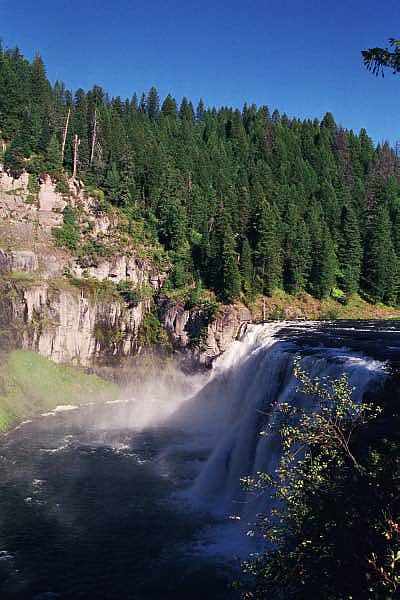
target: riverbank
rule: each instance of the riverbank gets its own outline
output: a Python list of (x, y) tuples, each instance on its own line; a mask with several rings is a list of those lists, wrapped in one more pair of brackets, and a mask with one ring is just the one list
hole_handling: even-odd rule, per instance
[(1, 352), (0, 357), (0, 434), (7, 432), (21, 421), (41, 412), (49, 411), (61, 405), (78, 405), (90, 402), (111, 400), (116, 398), (120, 391), (116, 384), (92, 374), (86, 374), (82, 369), (54, 363), (32, 351), (15, 350), (9, 353)]
[(296, 296), (292, 296), (281, 290), (277, 290), (271, 297), (260, 296), (248, 305), (255, 320), (283, 319), (292, 320), (296, 319), (317, 320), (365, 319), (369, 320), (400, 319), (400, 309), (382, 304), (371, 304), (357, 294), (346, 301), (337, 299), (331, 296), (323, 299), (318, 299), (306, 293)]
[[(30, 350), (0, 351), (0, 434), (6, 432), (23, 420), (41, 412), (49, 411), (61, 405), (79, 405), (89, 402), (116, 399), (122, 386), (141, 384), (150, 371), (157, 379), (157, 373), (163, 372), (165, 376), (175, 377), (178, 370), (210, 365), (213, 358), (225, 350), (241, 331), (244, 323), (266, 320), (320, 320), (339, 321), (343, 319), (387, 320), (400, 319), (400, 310), (387, 306), (370, 304), (357, 295), (344, 304), (333, 299), (318, 300), (307, 294), (295, 297), (278, 290), (272, 297), (260, 297), (246, 306), (239, 303), (233, 306), (226, 306), (214, 323), (208, 324), (208, 335), (203, 338), (198, 353), (190, 356), (184, 351), (189, 344), (183, 337), (189, 322), (189, 312), (183, 309), (179, 319), (173, 314), (173, 327), (178, 330), (183, 352), (169, 353), (163, 356), (146, 353), (118, 361), (118, 369), (104, 362), (95, 368), (96, 375), (85, 372), (82, 368), (54, 362)], [(210, 362), (199, 360), (210, 353)]]

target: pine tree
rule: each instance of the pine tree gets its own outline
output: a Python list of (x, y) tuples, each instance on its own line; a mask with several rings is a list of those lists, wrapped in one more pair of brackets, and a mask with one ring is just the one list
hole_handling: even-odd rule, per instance
[(375, 302), (397, 301), (398, 259), (395, 252), (391, 235), (391, 230), (388, 210), (384, 204), (378, 204), (371, 216), (368, 232), (368, 243), (366, 247), (364, 266), (364, 283), (366, 292), (369, 298)]
[(358, 292), (362, 261), (362, 249), (360, 231), (357, 219), (353, 207), (350, 205), (342, 208), (340, 231), (340, 240), (338, 254), (340, 273), (339, 283), (342, 290), (349, 296), (353, 295)]
[(159, 112), (159, 107), (160, 101), (158, 93), (155, 87), (153, 85), (149, 91), (147, 98), (146, 105), (147, 114), (150, 119), (155, 119)]
[(22, 117), (27, 108), (29, 97), (28, 85), (30, 78), (31, 65), (21, 56), (17, 48), (14, 50), (9, 50), (4, 52), (0, 48), (0, 112), (1, 134), (4, 140), (13, 140), (20, 131)]
[(254, 259), (254, 284), (256, 291), (265, 294), (270, 295), (281, 285), (282, 273), (281, 250), (278, 233), (277, 216), (265, 198), (262, 196), (257, 199), (257, 210), (255, 216), (255, 222), (253, 226), (255, 238)]
[(56, 136), (53, 134), (50, 139), (49, 143), (46, 150), (45, 163), (47, 172), (52, 175), (56, 176), (61, 174), (62, 170), (62, 158), (60, 144)]
[(138, 110), (139, 106), (138, 97), (136, 92), (134, 92), (131, 102), (131, 106), (134, 111)]
[(239, 298), (240, 294), (240, 278), (237, 259), (238, 257), (235, 246), (235, 242), (232, 230), (228, 222), (226, 222), (224, 229), (222, 252), (222, 276), (221, 297), (225, 302), (230, 303)]
[(120, 204), (119, 189), (120, 191), (120, 176), (115, 162), (112, 162), (107, 172), (106, 178), (103, 185), (106, 192), (108, 198), (112, 203), (117, 205)]
[(4, 157), (4, 167), (13, 177), (17, 178), (22, 174), (26, 166), (26, 157), (29, 156), (30, 148), (28, 144), (22, 139), (22, 136), (17, 136), (8, 144)]
[(144, 92), (143, 92), (141, 96), (140, 104), (139, 105), (139, 109), (142, 114), (144, 114), (146, 113), (147, 103), (146, 96)]
[(284, 249), (284, 272), (283, 276), (285, 290), (292, 294), (298, 294), (306, 289), (308, 279), (311, 265), (311, 245), (309, 232), (307, 227), (301, 218), (296, 207), (291, 204), (285, 220), (286, 231)]
[(252, 290), (253, 278), (253, 269), (251, 251), (250, 245), (246, 236), (242, 242), (241, 254), (240, 259), (240, 269), (241, 281), (242, 289), (245, 294), (250, 294)]
[(197, 106), (196, 111), (196, 122), (197, 124), (201, 124), (204, 122), (205, 114), (205, 107), (203, 102), (202, 99), (200, 99)]
[(314, 207), (310, 216), (310, 229), (312, 256), (312, 262), (309, 285), (310, 292), (318, 298), (323, 298), (329, 295), (336, 282), (336, 276), (338, 265), (333, 243), (328, 226), (321, 218), (320, 212)]
[(186, 97), (183, 97), (182, 101), (180, 106), (179, 113), (180, 118), (184, 121), (186, 121), (192, 124), (194, 123), (194, 113), (193, 106), (188, 100)]
[(317, 266), (316, 277), (314, 285), (316, 296), (322, 298), (330, 294), (336, 282), (337, 264), (337, 260), (331, 236), (328, 227), (325, 226), (322, 232), (322, 241), (320, 245), (321, 256), (319, 263), (317, 261)]
[(177, 107), (175, 99), (169, 94), (168, 94), (163, 102), (161, 110), (164, 116), (168, 116), (175, 117), (177, 116)]

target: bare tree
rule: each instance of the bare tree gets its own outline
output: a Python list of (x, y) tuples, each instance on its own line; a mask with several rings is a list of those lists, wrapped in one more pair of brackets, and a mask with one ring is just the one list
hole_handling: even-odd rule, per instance
[(67, 116), (63, 133), (62, 142), (61, 152), (62, 156), (62, 162), (63, 164), (65, 148), (69, 125), (70, 119), (71, 110), (69, 107)]
[(96, 145), (97, 131), (97, 109), (96, 107), (94, 114), (93, 132), (92, 139), (91, 149), (90, 160), (90, 166), (91, 166), (93, 162), (95, 149)]
[(74, 137), (74, 151), (73, 170), (73, 178), (75, 178), (77, 173), (78, 153), (78, 148), (80, 144), (80, 140), (77, 134), (75, 134)]

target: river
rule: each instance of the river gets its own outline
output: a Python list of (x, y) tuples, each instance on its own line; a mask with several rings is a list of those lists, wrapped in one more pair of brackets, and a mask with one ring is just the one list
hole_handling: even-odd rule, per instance
[[(257, 435), (268, 417), (267, 407), (278, 398), (294, 402), (308, 402), (297, 392), (292, 370), (294, 355), (301, 354), (303, 367), (314, 375), (336, 377), (345, 369), (359, 399), (370, 389), (379, 389), (386, 375), (385, 363), (400, 361), (400, 322), (357, 322), (328, 323), (274, 323), (249, 327), (240, 340), (234, 342), (224, 355), (216, 360), (211, 372), (187, 377), (182, 390), (149, 384), (144, 395), (130, 389), (119, 402), (84, 406), (77, 409), (70, 407), (37, 417), (10, 432), (0, 444), (0, 587), (2, 599), (191, 600), (236, 598), (229, 584), (236, 577), (240, 557), (252, 549), (245, 535), (246, 524), (268, 500), (247, 498), (240, 489), (239, 476), (274, 467), (280, 455), (276, 444)], [(230, 515), (240, 515), (241, 521), (229, 519)]]

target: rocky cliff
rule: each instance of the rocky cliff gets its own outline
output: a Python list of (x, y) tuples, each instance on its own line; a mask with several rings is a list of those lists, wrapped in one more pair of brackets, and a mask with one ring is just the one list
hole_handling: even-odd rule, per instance
[(201, 311), (195, 308), (190, 310), (186, 309), (182, 304), (165, 301), (160, 301), (159, 306), (160, 318), (174, 346), (181, 350), (189, 349), (193, 358), (200, 364), (209, 366), (214, 358), (223, 353), (232, 341), (239, 337), (247, 323), (252, 321), (252, 313), (245, 306), (220, 306), (215, 318), (204, 326)]
[[(0, 278), (1, 290), (0, 313), (0, 345), (10, 345), (34, 350), (56, 362), (63, 362), (91, 367), (100, 362), (112, 362), (135, 354), (144, 342), (140, 333), (148, 314), (156, 314), (173, 347), (186, 352), (201, 364), (208, 365), (215, 356), (219, 355), (240, 332), (243, 324), (251, 320), (251, 313), (245, 308), (222, 307), (214, 319), (205, 324), (199, 309), (186, 310), (180, 302), (171, 302), (161, 295), (161, 289), (167, 273), (126, 238), (117, 214), (102, 211), (98, 197), (86, 192), (78, 180), (69, 180), (67, 189), (60, 191), (49, 177), (40, 182), (34, 181), (25, 173), (17, 179), (13, 179), (0, 168)], [(54, 243), (54, 231), (63, 227), (66, 206), (72, 208), (78, 216), (81, 245), (89, 243), (103, 251), (94, 257), (82, 257)], [(119, 293), (118, 284), (123, 284), (125, 293)]]

